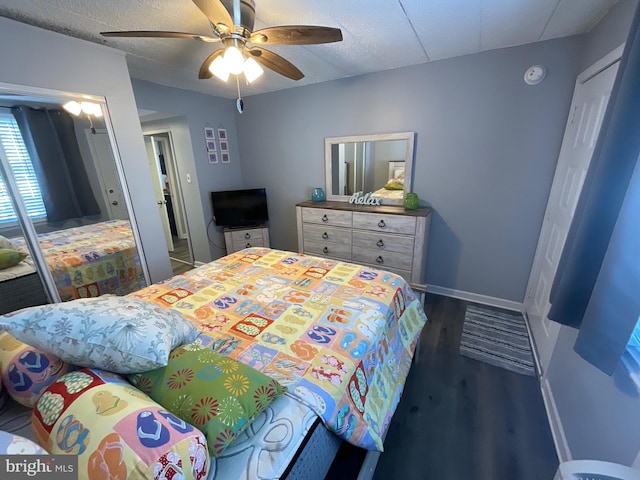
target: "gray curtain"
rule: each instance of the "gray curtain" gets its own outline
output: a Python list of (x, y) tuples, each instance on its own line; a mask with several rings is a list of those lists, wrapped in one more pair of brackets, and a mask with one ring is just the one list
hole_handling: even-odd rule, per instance
[(640, 249), (639, 213), (640, 209), (640, 175), (637, 171), (640, 153), (640, 9), (637, 9), (626, 44), (615, 84), (592, 161), (563, 252), (551, 292), (549, 318), (560, 323), (581, 329), (574, 350), (605, 373), (613, 373), (640, 315), (640, 264), (637, 253)]
[(57, 222), (86, 216), (99, 215), (101, 212), (90, 184), (83, 159), (76, 138), (73, 119), (67, 112), (57, 109), (36, 109), (25, 106), (16, 106), (11, 109), (17, 122), (33, 164), (43, 198), (49, 222)]

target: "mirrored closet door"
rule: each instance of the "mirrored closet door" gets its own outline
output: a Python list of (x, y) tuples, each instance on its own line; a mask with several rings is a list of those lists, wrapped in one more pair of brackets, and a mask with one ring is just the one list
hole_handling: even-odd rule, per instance
[(104, 101), (98, 97), (60, 93), (45, 95), (2, 84), (0, 91), (0, 159), (4, 181), (0, 188), (0, 236), (8, 241), (11, 248), (26, 255), (23, 263), (30, 264), (38, 273), (50, 301), (65, 301), (108, 294), (124, 295), (146, 286), (149, 278), (142, 251), (139, 247), (137, 230), (130, 212), (128, 194), (122, 175), (122, 169), (112, 139), (108, 113)]

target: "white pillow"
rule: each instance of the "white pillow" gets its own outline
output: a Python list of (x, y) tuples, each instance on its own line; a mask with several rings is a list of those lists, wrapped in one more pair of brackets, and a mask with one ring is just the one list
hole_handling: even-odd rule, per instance
[(0, 317), (0, 326), (21, 341), (56, 356), (67, 363), (125, 374), (146, 372), (167, 365), (170, 351), (183, 344), (193, 342), (199, 333), (194, 325), (178, 312), (141, 300), (127, 297), (103, 296), (26, 308)]
[(13, 242), (9, 241), (6, 237), (0, 235), (0, 249), (15, 249), (15, 246), (11, 243)]

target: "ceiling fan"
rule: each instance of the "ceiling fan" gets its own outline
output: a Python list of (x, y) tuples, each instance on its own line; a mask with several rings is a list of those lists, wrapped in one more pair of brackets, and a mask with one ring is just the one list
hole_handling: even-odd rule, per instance
[(130, 37), (189, 38), (211, 43), (221, 43), (224, 47), (216, 50), (204, 60), (199, 71), (199, 79), (210, 79), (214, 74), (225, 81), (229, 77), (229, 73), (237, 75), (243, 72), (249, 84), (263, 72), (259, 64), (281, 75), (294, 80), (299, 80), (305, 76), (297, 67), (283, 57), (260, 46), (261, 45), (303, 45), (328, 43), (342, 41), (342, 31), (336, 28), (317, 26), (275, 26), (253, 31), (255, 15), (255, 0), (192, 0), (210, 22), (214, 36), (208, 36), (190, 33), (163, 31), (128, 31), (100, 32), (104, 37)]

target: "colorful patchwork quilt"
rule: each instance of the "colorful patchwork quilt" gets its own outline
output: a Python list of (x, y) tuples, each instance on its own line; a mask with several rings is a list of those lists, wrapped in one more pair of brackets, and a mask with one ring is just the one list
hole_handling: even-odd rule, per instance
[[(38, 235), (38, 240), (61, 297), (63, 301), (80, 298), (95, 297), (108, 293), (119, 295), (123, 295), (139, 289), (146, 285), (142, 268), (130, 222), (125, 220), (110, 220), (108, 221)], [(24, 238), (16, 238), (10, 240), (18, 249), (28, 253)]]
[(346, 441), (365, 449), (382, 451), (382, 440), (399, 401), (410, 366), (416, 342), (427, 320), (420, 302), (404, 279), (394, 274), (358, 265), (295, 253), (264, 248), (250, 248), (227, 256), (156, 285), (145, 288), (129, 295), (180, 311), (195, 323), (200, 332), (198, 342), (267, 374), (288, 388), (289, 393), (314, 410), (322, 419), (328, 428)]

